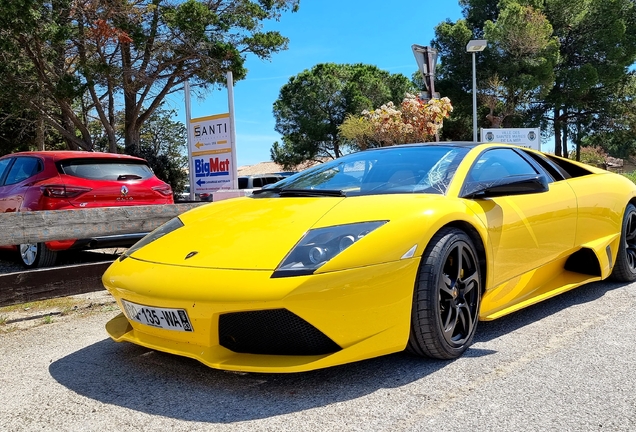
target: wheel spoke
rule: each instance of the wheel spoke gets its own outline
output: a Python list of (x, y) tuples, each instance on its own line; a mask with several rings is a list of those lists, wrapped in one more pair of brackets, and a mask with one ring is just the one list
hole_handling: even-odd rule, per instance
[(459, 307), (459, 312), (463, 325), (462, 340), (463, 340), (470, 335), (475, 324), (475, 316), (471, 306), (465, 303)]
[(442, 275), (442, 280), (440, 284), (440, 291), (448, 296), (452, 298), (453, 284), (454, 286), (453, 282), (449, 276), (445, 274)]
[(633, 248), (627, 248), (625, 252), (626, 252), (626, 256), (628, 263), (629, 267), (633, 270), (634, 269), (636, 269), (636, 250)]
[(464, 244), (460, 244), (456, 249), (457, 258), (456, 269), (456, 280), (460, 280), (461, 279), (463, 264), (463, 260), (465, 251), (465, 247)]
[(636, 214), (632, 213), (633, 214), (629, 215), (628, 220), (626, 231), (626, 235), (625, 237), (627, 242), (632, 244), (633, 245), (636, 238)]
[(453, 341), (453, 336), (457, 327), (458, 323), (458, 309), (454, 304), (448, 308), (446, 318), (444, 322), (443, 329), (444, 338), (450, 343), (454, 342)]
[(462, 281), (463, 286), (464, 285), (463, 295), (465, 297), (471, 293), (473, 289), (473, 288), (478, 287), (479, 283), (478, 279), (478, 275), (476, 271), (472, 271), (474, 272)]

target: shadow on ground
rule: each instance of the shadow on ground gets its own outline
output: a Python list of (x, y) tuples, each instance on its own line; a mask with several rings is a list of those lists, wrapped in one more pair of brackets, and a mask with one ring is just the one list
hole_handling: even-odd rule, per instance
[[(419, 380), (448, 366), (450, 362), (417, 358), (404, 353), (400, 353), (351, 364), (311, 372), (292, 374), (236, 374), (211, 369), (193, 360), (154, 351), (126, 343), (119, 344), (106, 339), (67, 356), (51, 364), (49, 370), (53, 378), (74, 392), (101, 402), (155, 415), (184, 420), (217, 423), (226, 423), (272, 417), (292, 412), (297, 412), (362, 397), (384, 388), (397, 388)], [(585, 286), (493, 322), (480, 323), (476, 339), (483, 348), (467, 350), (463, 361), (492, 354), (487, 342), (573, 305), (593, 301), (620, 284), (596, 283)]]

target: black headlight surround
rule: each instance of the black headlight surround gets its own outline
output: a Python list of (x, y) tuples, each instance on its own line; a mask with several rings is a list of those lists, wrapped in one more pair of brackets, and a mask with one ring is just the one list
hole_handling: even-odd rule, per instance
[(281, 262), (271, 276), (271, 278), (292, 277), (296, 276), (311, 275), (324, 264), (374, 230), (388, 222), (387, 220), (381, 220), (339, 225), (308, 230)]

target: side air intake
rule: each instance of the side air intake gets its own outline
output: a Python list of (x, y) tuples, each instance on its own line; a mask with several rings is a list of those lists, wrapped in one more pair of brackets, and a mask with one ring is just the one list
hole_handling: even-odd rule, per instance
[(565, 268), (566, 270), (583, 274), (595, 276), (601, 276), (601, 271), (599, 262), (594, 252), (591, 249), (583, 248), (569, 256), (565, 264)]

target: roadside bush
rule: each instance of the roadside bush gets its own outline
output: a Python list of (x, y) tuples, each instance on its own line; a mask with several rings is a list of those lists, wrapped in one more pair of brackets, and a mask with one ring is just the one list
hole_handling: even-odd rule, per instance
[(602, 147), (598, 146), (590, 146), (586, 147), (580, 147), (580, 161), (587, 164), (601, 167), (605, 166), (608, 155)]

